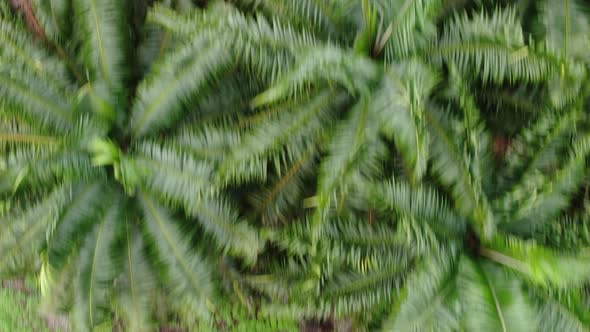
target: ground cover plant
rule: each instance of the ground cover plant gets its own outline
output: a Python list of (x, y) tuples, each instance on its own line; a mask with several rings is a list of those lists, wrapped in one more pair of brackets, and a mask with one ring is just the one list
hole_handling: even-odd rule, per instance
[(23, 332), (28, 331), (48, 331), (46, 323), (38, 316), (39, 292), (33, 291), (34, 284), (30, 281), (26, 284), (22, 281), (17, 282), (13, 281), (9, 282), (4, 281), (0, 286), (0, 330), (7, 331)]
[(259, 319), (268, 329), (294, 328), (293, 321), (314, 322), (326, 329), (341, 327), (362, 330), (417, 331), (585, 331), (590, 327), (588, 197), (590, 21), (590, 5), (584, 1), (320, 0), (134, 1), (65, 0), (61, 1), (25, 1), (19, 15), (5, 3), (0, 8), (0, 125), (2, 217), (0, 239), (0, 276), (38, 273), (47, 306), (69, 314), (75, 328), (82, 330), (115, 324), (126, 330), (148, 330), (171, 320), (191, 329), (231, 329), (222, 317), (229, 307)]

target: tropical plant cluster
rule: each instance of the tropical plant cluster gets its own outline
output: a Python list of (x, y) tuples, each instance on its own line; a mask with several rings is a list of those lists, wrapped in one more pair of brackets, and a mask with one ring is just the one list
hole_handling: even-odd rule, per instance
[[(191, 330), (290, 330), (311, 320), (332, 327), (345, 320), (353, 330), (416, 331), (584, 331), (590, 330), (590, 207), (588, 161), (590, 150), (590, 3), (583, 0), (191, 0), (24, 0), (0, 2), (0, 278), (36, 273), (39, 277), (45, 310), (68, 315), (75, 330), (84, 331), (113, 326), (130, 331), (148, 331), (172, 322)], [(240, 328), (237, 317), (257, 318)]]

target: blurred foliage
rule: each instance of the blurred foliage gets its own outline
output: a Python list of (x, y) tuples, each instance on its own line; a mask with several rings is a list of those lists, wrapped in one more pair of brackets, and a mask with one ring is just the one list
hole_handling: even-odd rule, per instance
[(241, 0), (215, 1), (23, 0), (0, 3), (0, 232), (0, 274), (1, 278), (38, 273), (44, 311), (68, 315), (75, 330), (110, 329), (113, 324), (126, 331), (146, 331), (168, 323), (195, 330), (293, 330), (306, 322), (327, 329), (344, 329), (344, 322), (359, 330), (424, 331), (586, 331), (590, 325), (589, 170), (590, 138), (590, 4), (581, 0)]
[[(38, 309), (40, 294), (33, 283), (29, 279), (27, 283), (22, 282), (22, 287), (26, 287), (26, 289), (19, 289), (7, 281), (2, 282), (2, 287), (0, 287), (0, 331), (6, 331), (22, 332), (35, 331), (43, 332), (48, 331), (46, 322), (39, 317)], [(12, 284), (16, 283), (13, 280)]]

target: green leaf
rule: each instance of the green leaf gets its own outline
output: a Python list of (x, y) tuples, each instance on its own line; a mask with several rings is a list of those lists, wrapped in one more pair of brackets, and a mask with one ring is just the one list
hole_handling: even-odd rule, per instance
[(581, 291), (575, 290), (567, 292), (563, 292), (566, 294), (559, 294), (559, 292), (551, 292), (533, 291), (532, 296), (536, 301), (536, 310), (538, 326), (541, 332), (561, 331), (584, 332), (590, 331), (590, 319), (588, 315), (587, 304), (583, 303), (585, 295)]
[(68, 78), (67, 68), (65, 64), (34, 40), (32, 36), (22, 27), (0, 18), (0, 41), (3, 47), (0, 53), (1, 58), (0, 65), (8, 63), (19, 66), (22, 73), (27, 75), (34, 76), (36, 80), (43, 82), (43, 85), (55, 92), (66, 94), (71, 93), (71, 87)]
[[(167, 128), (179, 118), (187, 104), (197, 94), (201, 94), (210, 90), (223, 74), (232, 68), (232, 58), (225, 50), (225, 45), (219, 41), (199, 36), (180, 49), (168, 54), (161, 62), (157, 64), (148, 77), (139, 84), (137, 94), (137, 98), (132, 108), (130, 122), (131, 134), (136, 138), (142, 137), (159, 130)], [(197, 56), (193, 55), (198, 52)]]
[(148, 142), (144, 142), (138, 146), (138, 154), (135, 160), (141, 176), (140, 182), (144, 185), (145, 190), (173, 206), (182, 207), (188, 217), (196, 218), (206, 231), (215, 237), (220, 247), (230, 250), (234, 253), (246, 257), (250, 262), (254, 262), (261, 245), (259, 241), (257, 232), (244, 221), (240, 220), (235, 208), (224, 197), (219, 195), (219, 188), (212, 182), (212, 169), (209, 165), (179, 151)]
[(88, 234), (93, 228), (94, 221), (100, 217), (103, 207), (102, 203), (112, 194), (108, 189), (103, 182), (97, 182), (80, 185), (74, 188), (72, 195), (73, 199), (68, 205), (64, 207), (62, 215), (56, 221), (48, 235), (48, 242), (47, 247), (48, 260), (53, 268), (61, 269), (70, 257), (76, 253), (79, 246)]
[(522, 287), (519, 280), (496, 267), (485, 265), (464, 256), (460, 259), (457, 286), (464, 312), (462, 322), (463, 328), (468, 331), (536, 331), (533, 306), (528, 301), (522, 291)]
[(63, 42), (65, 37), (68, 36), (69, 28), (72, 6), (71, 1), (67, 0), (50, 0), (46, 1), (42, 0), (33, 0), (32, 3), (33, 3), (35, 15), (38, 19), (45, 33), (49, 39), (59, 42)]
[(587, 64), (590, 62), (588, 42), (590, 41), (588, 35), (590, 31), (590, 19), (588, 15), (589, 8), (588, 4), (577, 0), (566, 0), (558, 2), (544, 0), (537, 3), (539, 11), (538, 22), (536, 27), (539, 33), (548, 43), (553, 48), (565, 58), (572, 57), (570, 58), (583, 61)]
[[(84, 48), (85, 64), (90, 73), (89, 82), (104, 80), (116, 97), (120, 97), (124, 90), (129, 75), (128, 60), (129, 34), (127, 30), (126, 2), (114, 0), (75, 0), (73, 3), (77, 26), (80, 32)], [(111, 100), (112, 106), (116, 106), (115, 101), (122, 102), (123, 100)]]
[(560, 60), (548, 51), (545, 45), (525, 45), (523, 29), (517, 19), (515, 11), (510, 9), (496, 9), (491, 15), (482, 11), (471, 16), (466, 13), (457, 14), (452, 22), (445, 27), (441, 39), (425, 50), (434, 61), (443, 61), (456, 64), (461, 71), (466, 74), (479, 76), (485, 82), (496, 83), (520, 81), (525, 82), (540, 82), (554, 74), (559, 70)]
[(431, 136), (431, 143), (430, 147), (431, 151), (432, 171), (438, 178), (438, 180), (450, 190), (454, 203), (455, 208), (474, 225), (475, 229), (483, 239), (491, 239), (495, 231), (495, 223), (493, 213), (481, 189), (481, 183), (477, 183), (471, 171), (466, 164), (467, 160), (465, 160), (464, 155), (448, 127), (452, 125), (452, 120), (438, 114), (426, 113), (426, 118)]
[(410, 275), (390, 315), (383, 325), (383, 330), (416, 332), (423, 331), (458, 331), (460, 318), (453, 305), (457, 291), (455, 277), (455, 253), (443, 249), (440, 253), (430, 252), (429, 257), (420, 262), (417, 270)]
[(48, 231), (50, 233), (53, 226), (63, 212), (62, 210), (72, 201), (72, 185), (69, 183), (64, 183), (54, 188), (50, 191), (41, 199), (37, 201), (31, 199), (26, 204), (24, 209), (15, 209), (9, 212), (1, 219), (0, 224), (2, 228), (0, 235), (0, 249), (3, 254), (0, 258), (0, 274), (5, 274), (12, 269), (24, 269), (23, 262), (31, 264), (30, 258), (38, 258), (36, 253), (40, 248)]
[(2, 99), (13, 103), (20, 106), (23, 113), (37, 122), (43, 127), (49, 129), (55, 129), (60, 132), (64, 132), (73, 128), (74, 121), (70, 103), (64, 96), (56, 93), (43, 82), (32, 75), (27, 75), (25, 71), (7, 70), (0, 69), (0, 95)]
[(230, 0), (244, 7), (252, 6), (254, 10), (259, 11), (267, 17), (279, 20), (299, 29), (309, 29), (316, 36), (326, 39), (346, 40), (350, 41), (358, 29), (359, 23), (355, 20), (361, 8), (358, 0), (325, 0), (323, 1), (311, 0)]
[(173, 302), (185, 318), (197, 316), (205, 319), (209, 318), (213, 309), (211, 300), (213, 292), (210, 267), (197, 250), (191, 245), (189, 240), (180, 230), (176, 221), (172, 219), (168, 211), (141, 192), (138, 196), (138, 201), (143, 211), (144, 218), (144, 232), (149, 238), (149, 242), (157, 251), (158, 255), (157, 260), (164, 266), (162, 276), (166, 290), (170, 292), (178, 300)]
[(294, 29), (290, 24), (284, 24), (275, 18), (269, 22), (260, 15), (255, 18), (247, 16), (231, 6), (221, 4), (217, 6), (212, 6), (208, 11), (196, 10), (191, 12), (187, 15), (179, 15), (173, 11), (162, 6), (156, 6), (148, 15), (148, 22), (153, 22), (162, 26), (175, 35), (186, 37), (201, 36), (216, 36), (216, 40), (225, 46), (224, 50), (230, 52), (231, 56), (251, 72), (251, 76), (266, 79), (270, 77), (273, 83), (290, 69), (293, 60), (293, 53), (309, 46), (318, 44), (314, 35), (310, 33), (307, 26), (300, 29)]
[(251, 196), (250, 200), (253, 204), (256, 212), (264, 225), (274, 225), (287, 222), (291, 209), (297, 207), (303, 196), (305, 187), (303, 182), (305, 178), (313, 169), (315, 165), (316, 150), (313, 146), (309, 150), (304, 152), (301, 156), (294, 160), (283, 173), (273, 179), (270, 186), (263, 189)]
[(377, 0), (375, 3), (381, 13), (384, 26), (382, 33), (376, 43), (372, 54), (379, 54), (384, 51), (385, 63), (391, 63), (406, 58), (418, 48), (418, 46), (424, 44), (428, 37), (434, 37), (436, 32), (435, 19), (445, 7), (445, 2), (440, 0), (411, 0), (397, 1)]
[(396, 146), (405, 162), (407, 171), (413, 183), (418, 183), (426, 172), (428, 156), (429, 135), (425, 128), (424, 113), (426, 109), (426, 100), (436, 81), (436, 76), (428, 67), (416, 61), (412, 61), (404, 63), (397, 64), (385, 73), (379, 89), (372, 94), (371, 106), (381, 117), (381, 129), (387, 137), (394, 139)]
[(120, 279), (121, 283), (116, 299), (116, 306), (124, 318), (127, 330), (131, 332), (136, 332), (149, 330), (152, 327), (150, 321), (151, 305), (150, 301), (154, 295), (156, 286), (153, 271), (149, 265), (149, 257), (146, 257), (144, 249), (144, 242), (142, 238), (142, 233), (138, 227), (126, 220), (123, 226), (119, 229), (124, 232), (124, 238), (125, 240), (121, 249), (125, 253), (120, 260), (123, 267), (123, 275)]
[[(297, 158), (311, 148), (320, 138), (323, 133), (324, 126), (328, 126), (334, 121), (335, 113), (348, 102), (348, 97), (344, 94), (325, 89), (313, 95), (307, 100), (296, 106), (286, 105), (273, 106), (246, 119), (253, 125), (252, 130), (241, 135), (240, 143), (235, 145), (229, 152), (229, 156), (221, 163), (220, 168), (223, 180), (239, 183), (254, 180), (266, 180), (268, 163), (278, 164), (287, 159)], [(276, 171), (281, 173), (280, 168)]]
[(78, 275), (76, 281), (77, 290), (76, 295), (74, 322), (77, 329), (89, 330), (93, 329), (102, 323), (109, 320), (108, 312), (103, 309), (109, 305), (113, 280), (116, 273), (116, 267), (112, 258), (112, 249), (116, 235), (117, 224), (121, 221), (120, 206), (117, 197), (113, 197), (109, 208), (104, 211), (102, 217), (96, 222), (92, 234), (88, 235), (84, 241), (80, 253), (78, 267)]
[(367, 93), (370, 85), (379, 79), (380, 73), (376, 64), (368, 59), (343, 49), (330, 46), (318, 46), (303, 50), (292, 70), (288, 72), (266, 91), (258, 95), (251, 103), (252, 107), (258, 107), (286, 99), (295, 99), (300, 98), (309, 92), (311, 84), (315, 84), (319, 81), (329, 84), (335, 83), (343, 87), (351, 94), (356, 96)]
[(417, 222), (427, 222), (436, 230), (440, 231), (447, 236), (454, 237), (464, 233), (466, 224), (464, 219), (456, 215), (451, 209), (449, 205), (436, 191), (431, 188), (422, 186), (418, 187), (412, 187), (407, 183), (400, 181), (391, 180), (386, 182), (380, 183), (374, 186), (371, 193), (373, 202), (375, 202), (384, 209), (390, 209), (402, 215), (406, 215), (416, 219)]
[(322, 231), (322, 225), (331, 213), (331, 208), (341, 206), (343, 198), (347, 190), (347, 185), (352, 185), (352, 178), (359, 174), (371, 175), (381, 171), (381, 162), (386, 154), (385, 148), (378, 135), (378, 122), (376, 114), (370, 110), (368, 96), (364, 96), (361, 100), (351, 108), (346, 118), (335, 130), (327, 149), (328, 156), (321, 161), (318, 182), (318, 206), (313, 217), (312, 238), (312, 243), (316, 244)]
[(553, 287), (564, 289), (568, 287), (579, 287), (590, 280), (590, 257), (586, 249), (578, 253), (569, 253), (543, 247), (532, 241), (526, 241), (518, 238), (506, 237), (497, 237), (494, 241), (489, 244), (489, 248), (483, 248), (480, 250), (482, 255), (496, 262), (521, 273), (532, 282), (542, 287), (549, 288)]
[(515, 210), (510, 211), (504, 222), (506, 228), (514, 232), (522, 234), (531, 234), (540, 229), (559, 215), (569, 204), (572, 197), (583, 183), (587, 174), (586, 160), (590, 150), (590, 137), (580, 135), (572, 144), (568, 159), (560, 169), (548, 175), (542, 174), (538, 169), (532, 169), (523, 175), (522, 179), (504, 196), (496, 204), (504, 208), (511, 207)]

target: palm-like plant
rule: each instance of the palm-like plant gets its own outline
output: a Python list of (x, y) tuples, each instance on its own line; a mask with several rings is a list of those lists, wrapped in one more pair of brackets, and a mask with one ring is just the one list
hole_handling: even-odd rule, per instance
[[(211, 90), (219, 84), (236, 84), (223, 77), (235, 67), (232, 58), (223, 55), (222, 46), (211, 35), (197, 39), (164, 56), (156, 57), (167, 45), (153, 41), (164, 38), (161, 29), (145, 36), (138, 52), (134, 46), (142, 41), (135, 31), (144, 28), (129, 21), (127, 11), (141, 15), (130, 3), (123, 1), (76, 0), (37, 5), (38, 25), (46, 31), (42, 40), (27, 32), (23, 22), (2, 2), (0, 21), (0, 137), (2, 156), (0, 177), (3, 208), (0, 237), (0, 273), (4, 275), (42, 268), (43, 289), (54, 308), (73, 310), (76, 329), (87, 331), (102, 323), (112, 321), (114, 311), (130, 330), (147, 330), (161, 294), (169, 294), (164, 301), (178, 312), (186, 323), (211, 316), (216, 300), (215, 273), (232, 261), (221, 259), (226, 254), (253, 263), (260, 248), (257, 231), (240, 218), (221, 187), (206, 156), (198, 152), (219, 148), (210, 132), (205, 130), (198, 118), (203, 115), (211, 98), (221, 98)], [(150, 68), (146, 74), (137, 64), (148, 64)]]
[[(581, 2), (517, 1), (504, 7), (437, 1), (235, 1), (242, 13), (224, 5), (214, 8), (226, 13), (222, 19), (205, 10), (182, 16), (160, 8), (149, 17), (186, 40), (210, 34), (227, 41), (242, 63), (267, 88), (250, 101), (252, 115), (224, 122), (226, 136), (233, 134), (234, 147), (219, 166), (223, 180), (247, 195), (246, 211), (265, 225), (264, 235), (272, 244), (270, 253), (261, 257), (256, 273), (243, 281), (281, 301), (267, 308), (271, 314), (325, 318), (355, 315), (374, 323), (384, 321), (389, 331), (451, 330), (500, 331), (523, 330), (586, 330), (590, 324), (585, 286), (590, 273), (583, 232), (587, 227), (580, 203), (586, 183), (586, 162), (590, 143), (587, 130), (587, 42), (570, 43), (586, 37), (588, 18)], [(493, 160), (492, 149), (502, 136), (512, 136), (507, 154), (499, 150)], [(529, 113), (524, 121), (505, 113), (507, 108)], [(549, 234), (553, 229), (568, 233), (562, 237)]]

